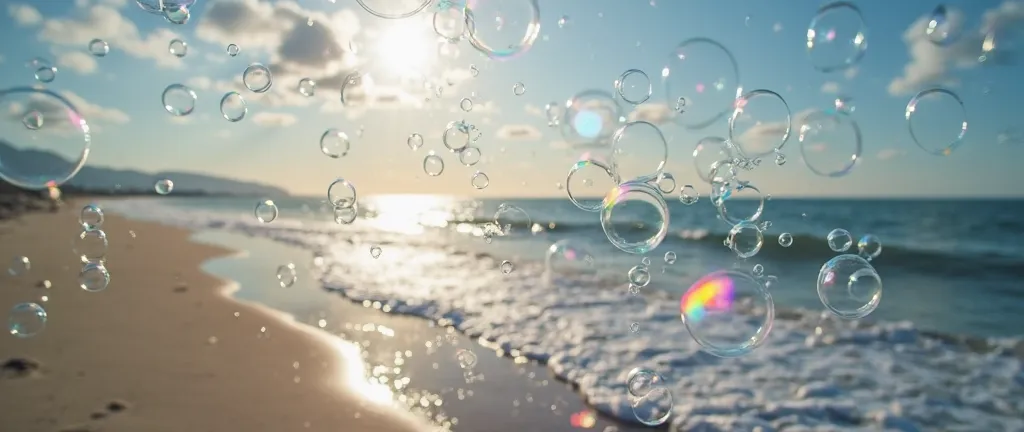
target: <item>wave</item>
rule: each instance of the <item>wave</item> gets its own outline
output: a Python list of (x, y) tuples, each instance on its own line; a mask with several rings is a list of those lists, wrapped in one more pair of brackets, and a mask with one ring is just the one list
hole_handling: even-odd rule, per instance
[[(452, 253), (456, 247), (440, 239), (357, 230), (338, 235), (336, 226), (324, 227), (285, 219), (266, 226), (210, 212), (164, 209), (121, 202), (107, 206), (126, 215), (189, 227), (216, 227), (291, 244), (323, 256), (325, 264), (316, 270), (323, 287), (356, 302), (380, 302), (394, 313), (416, 315), (459, 330), (505, 351), (544, 363), (555, 375), (575, 386), (587, 403), (603, 413), (628, 422), (635, 420), (625, 386), (627, 372), (636, 366), (656, 370), (671, 386), (675, 401), (672, 424), (673, 430), (779, 430), (795, 425), (826, 428), (1024, 431), (1024, 339), (971, 338), (920, 331), (910, 322), (835, 321), (808, 310), (779, 308), (767, 343), (742, 358), (716, 359), (700, 350), (678, 318), (677, 301), (666, 293), (648, 292), (638, 296), (628, 295), (613, 282), (588, 274), (552, 281), (545, 279), (542, 262), (519, 261), (511, 275), (498, 272), (499, 260), (482, 253)], [(384, 246), (384, 259), (373, 259), (366, 251), (371, 241)], [(701, 243), (721, 240), (697, 233), (685, 241)]]

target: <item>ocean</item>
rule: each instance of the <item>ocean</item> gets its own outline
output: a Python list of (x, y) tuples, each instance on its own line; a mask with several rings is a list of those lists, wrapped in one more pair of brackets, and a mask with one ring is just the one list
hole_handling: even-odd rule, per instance
[[(609, 244), (597, 213), (581, 211), (565, 198), (469, 200), (451, 197), (394, 195), (360, 198), (359, 215), (351, 224), (339, 224), (323, 198), (290, 198), (275, 200), (281, 214), (271, 223), (262, 223), (253, 215), (257, 200), (250, 198), (145, 198), (104, 202), (103, 207), (130, 217), (164, 222), (199, 230), (227, 231), (280, 241), (309, 251), (309, 262), (293, 264), (309, 268), (324, 290), (392, 312), (423, 317), (493, 343), (502, 349), (546, 364), (555, 375), (573, 384), (591, 407), (627, 422), (637, 421), (625, 387), (628, 372), (638, 366), (658, 372), (671, 389), (672, 425), (680, 430), (746, 430), (794, 425), (828, 428), (920, 430), (1024, 430), (1024, 284), (1024, 221), (1024, 201), (856, 200), (811, 200), (769, 199), (764, 202), (764, 244), (758, 255), (740, 260), (723, 242), (730, 228), (704, 196), (692, 206), (668, 199), (671, 222), (665, 241), (645, 255), (626, 254)], [(680, 320), (679, 297), (701, 276), (722, 268), (748, 272), (757, 264), (778, 280), (769, 287), (776, 315), (764, 345), (743, 356), (725, 359), (703, 353)], [(868, 233), (881, 238), (883, 253), (872, 261), (885, 286), (879, 307), (866, 318), (851, 322), (826, 315), (814, 285), (821, 265), (839, 253), (830, 250), (825, 236), (836, 227), (848, 230), (855, 240)], [(486, 227), (502, 204), (520, 207), (509, 236), (490, 236)], [(587, 263), (551, 260), (546, 252), (557, 242), (589, 257)], [(650, 284), (630, 290), (628, 271), (649, 259)], [(750, 212), (757, 202), (735, 200), (729, 212)], [(781, 233), (793, 234), (793, 245), (782, 248), (777, 239)], [(266, 269), (267, 285), (278, 285), (277, 268)], [(642, 231), (651, 227), (636, 223), (630, 229)], [(668, 251), (677, 256), (671, 264), (664, 258)], [(646, 221), (644, 214), (635, 213), (636, 222)]]

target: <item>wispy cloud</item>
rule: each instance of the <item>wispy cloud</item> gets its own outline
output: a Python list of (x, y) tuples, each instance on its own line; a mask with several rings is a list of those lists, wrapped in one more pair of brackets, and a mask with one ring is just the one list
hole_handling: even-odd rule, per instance
[(902, 155), (906, 153), (902, 150), (890, 148), (886, 148), (888, 149), (883, 149), (879, 151), (876, 155), (877, 159), (884, 161), (893, 159)]
[(40, 12), (35, 7), (24, 4), (9, 4), (7, 10), (9, 15), (17, 24), (24, 26), (33, 26), (42, 22), (43, 18)]
[(42, 22), (39, 37), (42, 41), (58, 46), (76, 49), (84, 49), (86, 43), (94, 38), (102, 39), (109, 43), (112, 50), (120, 50), (134, 57), (153, 60), (158, 66), (169, 68), (182, 68), (182, 59), (167, 53), (167, 41), (182, 37), (176, 33), (166, 29), (158, 29), (143, 37), (134, 23), (125, 17), (116, 9), (107, 5), (94, 5), (85, 10), (83, 15), (77, 18), (59, 19), (49, 19)]
[(58, 54), (56, 58), (57, 65), (63, 68), (66, 68), (82, 74), (91, 74), (95, 72), (97, 68), (97, 63), (94, 57), (83, 52), (77, 51), (70, 51)]
[(287, 127), (296, 124), (298, 120), (297, 117), (291, 114), (283, 113), (261, 112), (254, 115), (252, 119), (254, 123), (261, 126), (268, 127)]
[(541, 133), (535, 126), (524, 124), (512, 124), (510, 125), (502, 125), (496, 132), (496, 137), (500, 139), (514, 141), (534, 141), (543, 138)]

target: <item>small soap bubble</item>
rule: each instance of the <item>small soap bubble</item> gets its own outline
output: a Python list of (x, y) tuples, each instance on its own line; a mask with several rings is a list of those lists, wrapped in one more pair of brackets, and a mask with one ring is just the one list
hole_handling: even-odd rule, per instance
[(414, 151), (422, 147), (424, 143), (423, 136), (417, 133), (412, 133), (407, 139), (407, 144), (410, 149)]
[(735, 225), (730, 231), (727, 240), (728, 246), (741, 258), (749, 258), (755, 256), (760, 250), (763, 245), (763, 233), (757, 225), (751, 222), (743, 221)]
[(853, 242), (852, 235), (845, 229), (838, 228), (831, 231), (827, 236), (827, 243), (831, 250), (837, 252), (845, 252), (852, 246)]
[(106, 56), (109, 52), (109, 47), (108, 43), (101, 39), (92, 39), (88, 45), (88, 49), (91, 54), (96, 57), (102, 57)]
[(524, 84), (520, 82), (517, 82), (513, 87), (513, 93), (517, 96), (523, 95), (526, 91), (526, 88)]
[(58, 71), (56, 67), (52, 66), (44, 66), (37, 69), (36, 70), (34, 75), (36, 80), (43, 83), (48, 83), (52, 82), (55, 78)]
[(493, 221), (498, 230), (497, 235), (506, 236), (510, 235), (514, 232), (524, 232), (521, 228), (529, 228), (533, 225), (532, 220), (527, 212), (520, 207), (506, 203), (501, 203), (494, 215)]
[(636, 333), (638, 332), (640, 328), (640, 324), (638, 322), (634, 322), (630, 324), (630, 330), (632, 333)]
[(656, 177), (655, 181), (660, 191), (664, 194), (670, 194), (675, 191), (676, 183), (673, 175), (669, 173), (661, 173)]
[(239, 93), (233, 91), (225, 94), (220, 101), (220, 109), (223, 118), (231, 122), (237, 122), (242, 120), (247, 114), (247, 104), (244, 99)]
[(828, 311), (837, 316), (844, 319), (857, 319), (865, 317), (875, 310), (880, 302), (883, 287), (881, 279), (877, 272), (864, 258), (849, 253), (832, 258), (822, 266), (817, 279), (817, 290), (819, 298)]
[(463, 369), (470, 369), (474, 368), (478, 360), (476, 355), (471, 351), (464, 349), (459, 349), (456, 353), (455, 358), (459, 365)]
[(923, 150), (933, 155), (942, 156), (948, 156), (962, 144), (968, 128), (966, 107), (958, 95), (948, 90), (940, 88), (935, 88), (922, 91), (916, 95), (908, 102), (905, 112), (905, 116), (911, 137), (915, 144)]
[(339, 207), (343, 208), (347, 207), (351, 207), (355, 205), (357, 201), (357, 192), (355, 186), (345, 179), (337, 178), (329, 185), (327, 193), (328, 195), (328, 201), (335, 207)]
[(482, 155), (481, 151), (479, 148), (472, 146), (467, 146), (461, 150), (458, 154), (459, 162), (466, 166), (472, 166), (480, 162)]
[(567, 15), (563, 15), (558, 19), (557, 23), (559, 28), (564, 28), (569, 22), (569, 18)]
[(641, 260), (641, 264), (645, 266), (649, 266), (651, 265), (651, 261), (650, 258), (645, 256)]
[[(669, 212), (668, 205), (658, 189), (644, 182), (625, 182), (610, 190), (604, 197), (600, 220), (602, 228), (610, 242), (616, 247), (625, 252), (635, 254), (644, 254), (656, 248), (666, 237), (669, 227)], [(640, 215), (644, 230), (624, 229), (625, 225), (635, 227), (638, 221), (634, 215)]]
[(347, 134), (337, 129), (332, 128), (325, 131), (320, 138), (320, 149), (323, 154), (331, 158), (340, 158), (346, 155), (350, 149), (350, 142)]
[(352, 206), (348, 207), (334, 207), (334, 222), (340, 225), (345, 225), (350, 224), (355, 221), (358, 215), (358, 210), (357, 206)]
[(309, 78), (304, 78), (299, 81), (298, 86), (298, 90), (300, 94), (307, 97), (312, 97), (315, 93), (316, 83), (317, 82)]
[(101, 227), (105, 219), (104, 213), (100, 207), (94, 204), (90, 204), (83, 207), (79, 215), (79, 223), (83, 228), (85, 230), (94, 230)]
[(43, 126), (45, 121), (43, 114), (35, 110), (31, 110), (25, 114), (22, 118), (22, 123), (26, 129), (35, 131), (40, 130)]
[(174, 187), (173, 181), (166, 179), (160, 179), (154, 185), (155, 192), (161, 195), (166, 195), (172, 192)]
[(105, 290), (109, 285), (110, 279), (110, 275), (107, 269), (102, 263), (94, 262), (89, 262), (84, 265), (79, 274), (78, 280), (80, 288), (88, 292), (99, 292)]
[(90, 262), (101, 262), (105, 257), (109, 246), (106, 234), (100, 229), (88, 230), (82, 232), (73, 239), (73, 252), (80, 258), (83, 263)]
[(431, 151), (424, 159), (423, 164), (423, 168), (424, 172), (430, 176), (434, 177), (439, 176), (443, 173), (444, 169), (444, 161), (438, 156)]
[(664, 258), (665, 263), (670, 265), (675, 263), (677, 259), (677, 256), (675, 252), (671, 251), (665, 253)]
[(379, 246), (373, 245), (370, 249), (370, 255), (375, 259), (379, 258), (381, 256), (382, 250)]
[(778, 166), (783, 166), (787, 161), (786, 157), (782, 152), (776, 151), (775, 156), (775, 164)]
[(832, 72), (846, 69), (858, 63), (864, 55), (868, 46), (867, 41), (867, 30), (860, 9), (848, 1), (837, 1), (821, 7), (809, 25), (806, 35), (806, 44), (808, 57), (812, 66), (821, 72)]
[(699, 200), (700, 195), (693, 185), (689, 184), (680, 189), (679, 196), (679, 201), (685, 205), (691, 205), (695, 203)]
[(882, 253), (882, 244), (879, 238), (872, 234), (866, 234), (860, 238), (857, 244), (859, 256), (863, 257), (866, 261), (871, 261)]
[(489, 184), (489, 177), (483, 172), (478, 171), (473, 174), (471, 179), (471, 183), (473, 187), (479, 190), (486, 188)]
[(16, 337), (23, 338), (28, 338), (36, 335), (43, 331), (45, 327), (47, 319), (47, 313), (43, 307), (35, 303), (21, 303), (16, 305), (10, 310), (8, 320), (8, 329), (10, 334)]
[(297, 280), (297, 274), (296, 267), (293, 263), (290, 263), (279, 266), (277, 269), (276, 276), (281, 287), (286, 288), (291, 287)]
[(467, 98), (463, 98), (460, 102), (460, 107), (463, 111), (468, 112), (472, 111), (473, 107), (473, 102), (471, 99)]
[(958, 40), (963, 30), (963, 19), (960, 14), (955, 14), (950, 12), (945, 5), (939, 4), (932, 12), (930, 19), (925, 28), (925, 33), (928, 40), (937, 45), (946, 46)]
[(755, 264), (752, 269), (752, 274), (757, 277), (759, 277), (763, 276), (764, 270), (764, 268), (762, 264)]
[(238, 55), (240, 51), (240, 49), (238, 45), (234, 44), (229, 44), (226, 49), (226, 51), (229, 56), (234, 57)]
[(650, 273), (648, 267), (643, 265), (638, 265), (630, 269), (628, 273), (629, 282), (633, 285), (642, 288), (648, 285), (651, 279)]
[(474, 65), (470, 65), (470, 72), (472, 77), (477, 77), (479, 74), (479, 69)]
[(186, 24), (190, 18), (190, 11), (188, 7), (184, 5), (176, 5), (168, 6), (165, 2), (164, 16), (167, 21), (179, 25)]
[(504, 260), (501, 264), (501, 269), (502, 273), (506, 274), (510, 274), (514, 269), (514, 264), (507, 260)]
[(193, 112), (197, 98), (196, 93), (190, 88), (181, 84), (172, 84), (165, 88), (162, 94), (161, 101), (166, 111), (171, 114), (177, 116), (187, 116)]
[(279, 211), (274, 201), (267, 199), (258, 202), (255, 207), (254, 211), (254, 215), (257, 220), (262, 223), (269, 223), (274, 221), (278, 217)]
[(272, 75), (269, 68), (259, 63), (254, 63), (247, 67), (243, 72), (242, 80), (244, 85), (251, 91), (258, 93), (263, 93), (269, 90), (273, 85)]
[(637, 69), (629, 69), (622, 73), (618, 79), (614, 81), (614, 86), (617, 93), (622, 100), (634, 105), (638, 105), (647, 101), (650, 97), (652, 93), (652, 85), (649, 76), (641, 70)]
[(14, 258), (11, 263), (10, 267), (8, 269), (8, 274), (15, 277), (20, 276), (25, 274), (31, 270), (31, 262), (29, 258), (24, 256), (20, 256)]
[(169, 42), (168, 49), (169, 53), (179, 58), (181, 58), (187, 55), (188, 47), (187, 43), (179, 39), (174, 39)]
[(792, 233), (781, 233), (778, 237), (778, 243), (783, 247), (790, 247), (793, 243), (794, 239)]

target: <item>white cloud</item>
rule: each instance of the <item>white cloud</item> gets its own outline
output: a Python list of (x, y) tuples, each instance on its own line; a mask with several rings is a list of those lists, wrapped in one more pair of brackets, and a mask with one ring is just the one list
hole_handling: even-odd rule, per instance
[[(983, 53), (982, 48), (986, 34), (1000, 32), (1024, 24), (1024, 3), (1017, 1), (1006, 1), (996, 8), (988, 10), (984, 13), (980, 29), (964, 29), (958, 39), (946, 45), (936, 44), (927, 37), (926, 30), (930, 17), (924, 16), (918, 19), (906, 29), (902, 38), (908, 48), (911, 61), (904, 66), (903, 73), (889, 83), (888, 92), (895, 96), (914, 93), (925, 86), (938, 84), (951, 85), (957, 81), (949, 75), (952, 69), (970, 68), (978, 65)], [(962, 27), (965, 17), (961, 11), (951, 8), (947, 15), (952, 28)], [(986, 61), (996, 63), (1005, 62), (1008, 53), (996, 50), (985, 54)]]
[(501, 125), (496, 132), (496, 137), (503, 140), (526, 141), (532, 141), (539, 140), (542, 136), (541, 132), (534, 126), (525, 124), (516, 124), (512, 125)]
[(676, 113), (666, 104), (662, 103), (649, 103), (638, 105), (628, 116), (628, 121), (645, 121), (656, 125), (660, 125), (669, 122)]
[(541, 107), (535, 105), (529, 104), (524, 105), (524, 110), (527, 114), (541, 118), (546, 118), (546, 114), (545, 110)]
[(850, 67), (843, 72), (844, 76), (847, 80), (851, 80), (855, 78), (858, 74), (859, 72), (859, 68), (855, 67)]
[(207, 77), (201, 76), (196, 76), (198, 77), (193, 77), (188, 80), (184, 83), (193, 89), (204, 90), (210, 89), (213, 85), (213, 80)]
[(268, 127), (287, 127), (295, 124), (299, 120), (294, 115), (283, 113), (260, 112), (254, 115), (252, 119), (257, 125)]
[(89, 102), (80, 96), (70, 91), (64, 91), (60, 94), (74, 105), (80, 114), (90, 123), (97, 122), (106, 122), (118, 124), (125, 124), (130, 121), (130, 117), (125, 113), (115, 108), (106, 108)]
[(70, 51), (58, 54), (57, 53), (56, 61), (58, 66), (70, 69), (83, 74), (90, 74), (96, 71), (97, 67), (97, 63), (94, 57), (83, 52), (77, 51)]
[(899, 156), (903, 155), (905, 152), (902, 150), (887, 148), (888, 149), (883, 149), (879, 151), (876, 155), (878, 159), (883, 161), (892, 159)]
[(840, 88), (839, 84), (835, 82), (830, 81), (822, 84), (820, 91), (825, 94), (835, 94), (839, 92)]
[(781, 22), (776, 22), (773, 26), (772, 28), (773, 32), (777, 33), (782, 31), (783, 30), (783, 26)]
[(42, 22), (43, 18), (39, 11), (32, 6), (23, 4), (10, 4), (8, 7), (8, 13), (11, 18), (20, 25), (25, 26), (33, 26)]
[(61, 46), (81, 48), (90, 40), (94, 38), (102, 39), (109, 43), (112, 49), (121, 50), (134, 57), (154, 60), (160, 67), (177, 68), (182, 67), (182, 59), (167, 53), (167, 41), (181, 37), (175, 33), (165, 29), (158, 29), (143, 37), (133, 22), (121, 15), (119, 11), (107, 5), (95, 5), (88, 8), (84, 16), (77, 19), (50, 19), (43, 22), (39, 37), (42, 41)]
[(167, 119), (170, 123), (182, 125), (187, 124), (192, 124), (193, 120), (192, 116), (168, 116)]
[(783, 122), (759, 122), (746, 129), (742, 133), (735, 141), (745, 152), (757, 154), (768, 152), (778, 146), (787, 129), (790, 128), (790, 136), (784, 148), (792, 149), (800, 143), (793, 143), (797, 138), (798, 130), (800, 126), (815, 109), (807, 109), (791, 115), (791, 126)]

